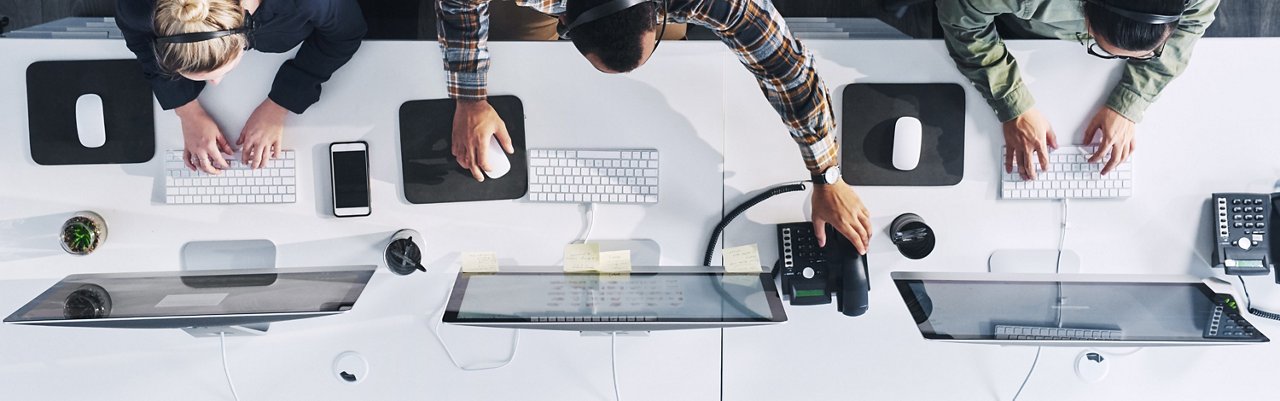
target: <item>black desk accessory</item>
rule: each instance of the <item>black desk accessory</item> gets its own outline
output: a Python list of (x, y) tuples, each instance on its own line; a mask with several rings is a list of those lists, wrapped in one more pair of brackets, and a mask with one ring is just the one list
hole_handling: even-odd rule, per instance
[(451, 151), (452, 123), (456, 102), (451, 99), (422, 100), (406, 102), (400, 107), (400, 148), (404, 195), (407, 201), (418, 204), (516, 199), (523, 197), (528, 189), (528, 173), (522, 102), (515, 96), (489, 96), (488, 101), (505, 122), (515, 153), (507, 156), (511, 163), (511, 170), (499, 179), (488, 178), (483, 182), (477, 182), (469, 171), (459, 167)]
[(826, 247), (818, 247), (817, 239), (813, 232), (813, 222), (797, 222), (777, 225), (781, 269), (775, 269), (781, 276), (782, 290), (793, 305), (813, 305), (830, 303), (832, 293), (837, 297), (837, 310), (847, 316), (860, 316), (868, 310), (870, 285), (866, 256), (858, 254), (852, 243), (830, 225), (826, 225)]
[[(945, 186), (956, 185), (962, 180), (964, 169), (964, 129), (965, 97), (963, 87), (957, 84), (873, 84), (847, 84), (843, 91), (841, 132), (842, 168), (846, 182), (852, 185), (891, 186)], [(922, 125), (921, 152), (918, 167), (909, 171), (895, 169), (892, 162), (894, 130), (897, 119), (905, 116), (918, 118)]]
[(384, 260), (389, 269), (393, 272), (402, 276), (411, 274), (415, 271), (426, 271), (425, 267), (420, 264), (422, 255), (421, 250), (413, 239), (422, 237), (417, 231), (409, 229), (402, 229), (393, 234), (390, 242), (384, 252)]
[[(794, 305), (813, 305), (830, 303), (832, 294), (836, 294), (838, 299), (837, 310), (848, 316), (858, 316), (866, 312), (868, 305), (869, 278), (865, 255), (859, 255), (853, 245), (843, 235), (827, 224), (827, 247), (819, 248), (810, 222), (777, 224), (779, 253), (780, 257), (773, 267), (772, 276), (776, 279), (780, 274), (783, 294)], [(721, 219), (712, 231), (704, 256), (703, 266), (710, 266), (718, 240), (724, 230), (734, 219), (761, 202), (780, 194), (805, 190), (803, 182), (772, 187), (756, 195), (734, 208)]]
[[(34, 161), (41, 165), (109, 164), (140, 163), (149, 161), (155, 155), (155, 135), (152, 94), (137, 60), (116, 60), (48, 61), (32, 63), (27, 69), (27, 100), (31, 154)], [(84, 94), (95, 94), (102, 98), (106, 140), (102, 146), (95, 148), (82, 146), (77, 129), (76, 102)]]
[(1214, 216), (1213, 249), (1213, 267), (1224, 268), (1227, 275), (1265, 275), (1270, 272), (1274, 261), (1271, 255), (1269, 235), (1272, 198), (1267, 194), (1225, 193), (1214, 193), (1210, 201), (1211, 216)]
[(921, 259), (929, 255), (936, 245), (936, 237), (934, 232), (924, 221), (921, 217), (913, 213), (904, 213), (893, 220), (890, 226), (891, 240), (902, 254), (909, 259)]

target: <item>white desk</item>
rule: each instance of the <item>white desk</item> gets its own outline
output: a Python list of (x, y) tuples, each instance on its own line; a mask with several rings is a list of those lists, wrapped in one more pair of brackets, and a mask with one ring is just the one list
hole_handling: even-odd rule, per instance
[[(243, 399), (611, 399), (607, 340), (568, 333), (523, 332), (517, 360), (502, 370), (464, 373), (453, 368), (427, 331), (457, 268), (459, 250), (496, 250), (506, 264), (553, 264), (582, 227), (577, 207), (509, 201), (439, 205), (407, 205), (398, 191), (397, 109), (406, 100), (445, 97), (438, 50), (433, 42), (368, 43), (325, 89), (324, 100), (289, 124), (286, 145), (299, 150), (303, 166), (299, 202), (291, 205), (174, 207), (156, 204), (158, 165), (36, 167), (27, 152), (24, 68), (33, 60), (130, 58), (125, 48), (96, 41), (0, 40), (0, 88), (12, 89), (0, 107), (0, 278), (0, 314), (12, 311), (68, 273), (178, 269), (180, 245), (192, 240), (266, 238), (278, 243), (280, 266), (377, 263), (381, 245), (396, 228), (413, 227), (425, 235), (428, 273), (403, 278), (379, 270), (354, 310), (341, 316), (279, 323), (265, 337), (228, 339), (232, 372)], [(892, 270), (982, 271), (989, 253), (996, 248), (1051, 248), (1057, 243), (1057, 204), (994, 201), (998, 125), (980, 98), (970, 90), (965, 180), (958, 186), (939, 188), (859, 188), (881, 231), (898, 212), (917, 211), (940, 233), (939, 248), (926, 260), (909, 262), (898, 256), (882, 231), (872, 242), (872, 311), (854, 320), (835, 313), (833, 305), (787, 309), (792, 321), (776, 327), (672, 332), (618, 340), (623, 397), (629, 400), (755, 400), (842, 396), (871, 399), (1008, 399), (1024, 374), (1033, 350), (923, 342), (887, 278)], [(661, 244), (663, 264), (696, 264), (724, 201), (735, 206), (747, 192), (806, 177), (793, 144), (738, 62), (717, 43), (672, 43), (647, 67), (624, 77), (599, 75), (567, 44), (493, 44), (492, 92), (518, 94), (525, 102), (530, 146), (656, 146), (664, 153), (663, 202), (651, 207), (601, 206), (593, 239), (653, 238)], [(1266, 95), (1280, 89), (1280, 82), (1251, 82), (1247, 77), (1267, 77), (1280, 57), (1280, 40), (1205, 40), (1191, 69), (1151, 111), (1139, 135), (1138, 196), (1127, 201), (1074, 202), (1068, 246), (1083, 255), (1086, 271), (1208, 274), (1201, 256), (1209, 254), (1200, 235), (1201, 205), (1212, 191), (1269, 191), (1280, 166), (1273, 156), (1280, 139), (1263, 134), (1272, 125)], [(66, 399), (80, 397), (229, 400), (214, 341), (193, 339), (178, 331), (136, 331), (0, 326), (0, 387), (15, 399)], [(1110, 378), (1098, 385), (1082, 385), (1068, 371), (1076, 350), (1047, 350), (1024, 395), (1028, 398), (1181, 398), (1219, 394), (1259, 397), (1278, 347), (1268, 346), (1155, 349), (1116, 359)], [(1114, 75), (1114, 64), (1083, 57), (1078, 46), (1053, 41), (1013, 44), (1043, 108), (1061, 133), (1077, 133)], [(834, 94), (848, 82), (963, 82), (938, 42), (812, 42), (821, 72)], [(360, 220), (329, 217), (326, 144), (355, 138), (371, 142), (374, 215)], [(201, 99), (232, 134), (262, 98), (281, 56), (255, 55)], [(792, 193), (762, 204), (728, 229), (728, 245), (758, 242), (765, 261), (775, 259), (773, 223), (807, 220), (807, 196)], [(69, 212), (93, 209), (105, 215), (111, 230), (109, 242), (94, 255), (77, 259), (59, 251), (53, 231)], [(508, 352), (509, 331), (446, 326), (444, 336), (464, 364), (500, 359)], [(355, 349), (371, 361), (372, 375), (358, 386), (338, 383), (327, 369), (334, 355)], [(171, 113), (157, 113), (158, 149), (180, 147), (177, 121)], [(1255, 94), (1255, 103), (1210, 104), (1203, 100)], [(1279, 300), (1263, 279), (1255, 279), (1254, 296)], [(1232, 149), (1250, 158), (1181, 157), (1175, 155), (1221, 155)], [(1176, 142), (1161, 137), (1190, 138), (1196, 132), (1214, 133), (1211, 139)], [(1267, 334), (1280, 335), (1280, 326), (1252, 318)], [(1249, 136), (1256, 146), (1234, 146), (1224, 139)], [(1199, 384), (1225, 380), (1238, 388)]]
[[(811, 42), (820, 59), (818, 68), (833, 94), (850, 82), (961, 82), (967, 93), (965, 173), (962, 183), (952, 187), (862, 187), (857, 190), (872, 212), (875, 231), (869, 256), (871, 288), (869, 313), (857, 318), (844, 317), (831, 305), (788, 308), (788, 324), (751, 330), (726, 330), (724, 342), (724, 400), (817, 399), (844, 393), (858, 399), (944, 400), (1010, 399), (1023, 379), (1036, 349), (929, 342), (922, 339), (889, 276), (892, 271), (985, 272), (987, 257), (996, 249), (1055, 249), (1058, 239), (1059, 203), (1051, 201), (997, 201), (1001, 127), (986, 104), (955, 69), (940, 41)], [(1138, 128), (1134, 197), (1125, 201), (1071, 201), (1067, 247), (1082, 255), (1082, 273), (1148, 273), (1210, 275), (1207, 200), (1211, 192), (1270, 192), (1280, 175), (1280, 136), (1274, 135), (1275, 93), (1280, 92), (1280, 81), (1271, 78), (1280, 59), (1280, 40), (1268, 39), (1201, 40), (1189, 71), (1169, 87)], [(1250, 346), (1147, 349), (1135, 355), (1114, 357), (1109, 378), (1091, 385), (1076, 378), (1071, 365), (1081, 349), (1045, 349), (1023, 395), (1023, 399), (1205, 399), (1223, 397), (1254, 399), (1275, 393), (1270, 387), (1280, 344)], [(1079, 45), (1058, 41), (1012, 42), (1011, 46), (1040, 107), (1056, 128), (1060, 143), (1082, 142), (1084, 127), (1119, 75), (1119, 64), (1089, 57)], [(728, 107), (725, 154), (726, 204), (731, 208), (764, 188), (805, 176), (780, 123), (764, 106), (746, 100)], [(762, 203), (727, 229), (727, 245), (776, 243), (773, 224), (808, 220), (808, 194), (791, 193)], [(938, 232), (938, 247), (925, 259), (913, 262), (898, 254), (885, 231), (894, 217), (909, 211), (920, 215)], [(1248, 279), (1257, 305), (1280, 306), (1280, 292), (1269, 277)], [(755, 91), (748, 75), (729, 70), (726, 99), (746, 99)], [(1280, 323), (1249, 316), (1267, 334), (1280, 336)], [(776, 260), (774, 246), (762, 246), (762, 261)]]
[[(278, 266), (381, 264), (381, 248), (396, 229), (413, 228), (424, 234), (426, 273), (401, 278), (380, 268), (354, 309), (340, 316), (279, 323), (264, 337), (228, 339), (230, 364), (242, 400), (362, 399), (399, 400), (407, 397), (456, 400), (533, 399), (602, 399), (612, 396), (608, 339), (563, 332), (523, 332), (516, 360), (505, 369), (465, 373), (454, 368), (431, 336), (430, 324), (456, 274), (459, 251), (495, 250), (504, 264), (553, 265), (560, 259), (562, 246), (579, 236), (584, 219), (577, 205), (508, 201), (431, 205), (408, 205), (399, 191), (398, 108), (404, 101), (446, 97), (439, 49), (434, 42), (369, 42), (325, 87), (322, 101), (288, 123), (285, 145), (300, 152), (299, 200), (296, 204), (261, 206), (170, 206), (159, 204), (161, 161), (121, 166), (38, 166), (29, 158), (24, 70), (36, 60), (131, 58), (122, 42), (0, 39), (0, 87), (7, 91), (0, 99), (0, 255), (0, 308), (5, 316), (68, 273), (178, 270), (181, 245), (192, 240), (266, 238), (278, 244)], [(513, 93), (524, 100), (528, 147), (656, 147), (663, 153), (663, 202), (653, 206), (598, 206), (593, 239), (650, 238), (660, 243), (663, 265), (698, 265), (707, 231), (721, 213), (722, 73), (718, 43), (692, 43), (662, 48), (664, 56), (642, 72), (621, 77), (597, 74), (569, 43), (555, 44), (493, 44), (492, 93)], [(221, 371), (217, 340), (195, 339), (177, 330), (91, 330), (15, 326), (0, 324), (0, 383), (5, 399), (70, 399), (87, 397), (213, 400), (230, 399)], [(618, 339), (619, 376), (630, 399), (717, 399), (720, 393), (720, 331), (692, 330)], [(373, 214), (368, 218), (337, 219), (330, 216), (327, 143), (361, 139), (371, 143)], [(268, 90), (277, 65), (288, 56), (253, 53), (220, 86), (208, 88), (201, 100), (227, 131), (234, 135)], [(59, 250), (54, 233), (69, 213), (86, 208), (100, 212), (110, 227), (109, 241), (92, 256), (74, 258)], [(443, 336), (464, 365), (503, 359), (509, 350), (510, 330), (445, 326)], [(338, 382), (329, 370), (334, 357), (346, 350), (360, 351), (370, 362), (372, 374), (358, 386)], [(179, 149), (182, 141), (176, 116), (157, 110), (157, 149)]]

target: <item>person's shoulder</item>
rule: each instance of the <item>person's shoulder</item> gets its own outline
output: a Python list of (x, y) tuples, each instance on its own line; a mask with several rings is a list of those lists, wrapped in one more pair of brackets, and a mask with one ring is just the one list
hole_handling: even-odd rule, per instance
[(118, 24), (140, 27), (144, 26), (149, 27), (155, 10), (156, 0), (117, 0), (115, 17)]
[(314, 17), (331, 15), (344, 4), (352, 3), (356, 3), (356, 0), (270, 0), (287, 3), (302, 14)]

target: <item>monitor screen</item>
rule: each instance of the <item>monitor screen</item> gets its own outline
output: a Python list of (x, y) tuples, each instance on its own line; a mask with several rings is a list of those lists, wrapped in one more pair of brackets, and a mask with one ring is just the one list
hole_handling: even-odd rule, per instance
[[(118, 327), (186, 327), (203, 318), (222, 318), (220, 322), (236, 322), (231, 317), (249, 315), (328, 314), (349, 310), (358, 298), (372, 274), (375, 266), (333, 267), (176, 272), (89, 274), (67, 276), (4, 320), (11, 323), (40, 323), (79, 326)], [(166, 320), (172, 323), (135, 323), (147, 320)], [(254, 321), (287, 320), (263, 318)]]
[[(1142, 342), (1214, 342), (1222, 339), (1208, 338), (1206, 329), (1224, 317), (1215, 317), (1215, 310), (1220, 307), (1232, 311), (1238, 310), (1234, 301), (1209, 289), (1205, 284), (1196, 282), (1132, 282), (959, 280), (937, 279), (901, 279), (895, 274), (895, 283), (924, 337), (928, 339), (959, 340), (1006, 340), (1038, 339), (997, 335), (997, 327), (1014, 328), (1059, 328), (1088, 330), (1096, 335), (1114, 333), (1112, 340)], [(1247, 337), (1229, 339), (1233, 341), (1268, 341), (1261, 333), (1252, 330)]]
[(785, 321), (786, 317), (769, 274), (726, 274), (701, 267), (702, 271), (654, 272), (635, 272), (623, 275), (611, 275), (544, 272), (460, 273), (443, 320), (452, 323), (519, 323), (581, 322), (690, 323), (773, 323)]

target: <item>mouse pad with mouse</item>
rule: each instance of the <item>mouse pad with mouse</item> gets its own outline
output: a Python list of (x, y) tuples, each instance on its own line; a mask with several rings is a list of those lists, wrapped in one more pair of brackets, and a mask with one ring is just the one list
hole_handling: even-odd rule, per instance
[[(135, 59), (121, 60), (44, 61), (33, 63), (27, 68), (27, 100), (31, 154), (34, 161), (41, 165), (60, 165), (142, 163), (150, 160), (155, 154), (155, 136), (152, 94), (150, 86), (143, 77), (142, 69)], [(76, 106), (78, 98), (87, 94), (97, 94), (101, 99), (106, 142), (95, 148), (85, 147), (78, 132)]]
[(488, 101), (505, 123), (515, 152), (507, 156), (511, 163), (510, 171), (498, 179), (486, 178), (484, 182), (477, 182), (468, 171), (459, 166), (451, 152), (452, 122), (456, 102), (451, 99), (417, 100), (404, 103), (400, 109), (400, 148), (404, 195), (407, 201), (418, 204), (514, 199), (522, 198), (527, 191), (528, 179), (523, 110), (521, 101), (516, 96), (489, 96)]
[[(952, 83), (940, 84), (849, 84), (843, 89), (842, 110), (842, 170), (846, 182), (852, 185), (887, 186), (949, 186), (958, 184), (963, 176), (965, 97), (963, 87)], [(922, 124), (921, 151), (918, 167), (909, 171), (902, 171), (893, 167), (892, 160), (895, 124), (898, 118), (906, 116), (916, 117)]]

